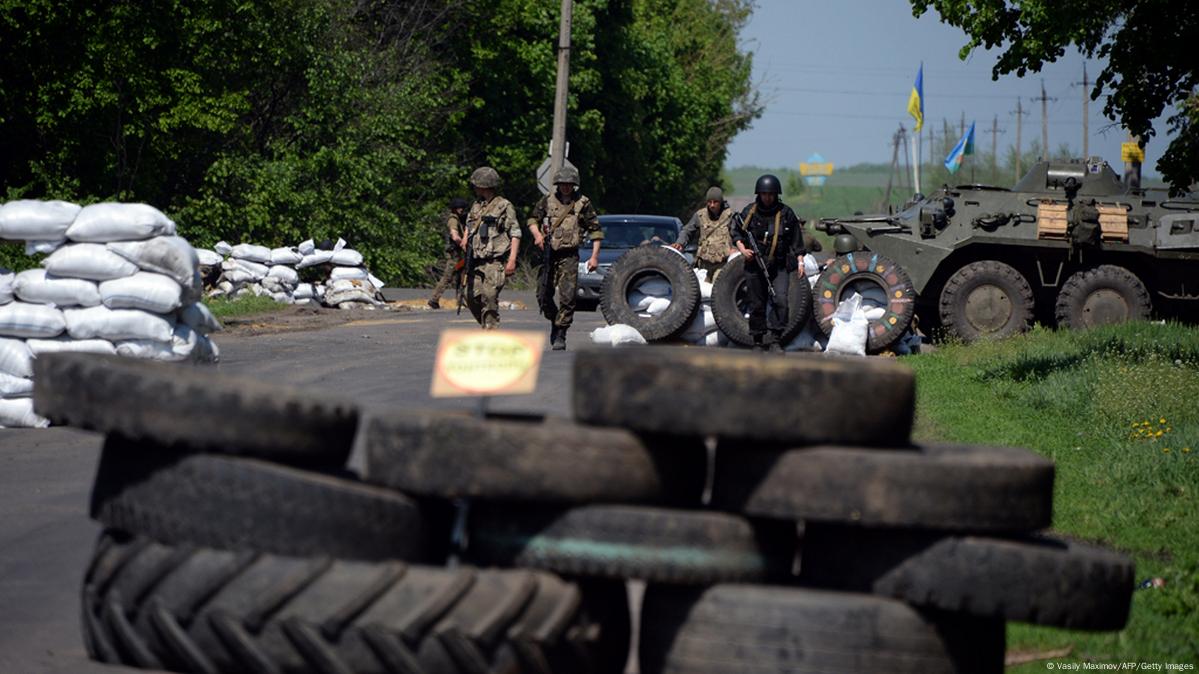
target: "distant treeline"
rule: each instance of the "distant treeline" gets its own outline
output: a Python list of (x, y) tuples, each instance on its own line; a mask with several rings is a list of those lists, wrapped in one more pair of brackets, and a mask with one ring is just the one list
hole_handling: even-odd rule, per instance
[[(466, 178), (475, 166), (489, 163), (505, 178), (504, 192), (526, 213), (538, 196), (534, 175), (550, 140), (559, 3), (519, 0), (415, 1), (325, 0), (87, 2), (42, 0), (0, 0), (0, 129), (0, 199), (59, 198), (83, 203), (101, 200), (145, 201), (175, 217), (183, 234), (201, 246), (223, 239), (277, 245), (341, 235), (365, 253), (371, 269), (391, 282), (418, 282), (438, 254), (441, 239), (436, 216), (450, 196), (467, 196)], [(569, 124), (570, 160), (581, 169), (584, 190), (606, 211), (684, 212), (719, 174), (729, 140), (761, 111), (750, 77), (751, 56), (737, 49), (737, 36), (750, 14), (751, 0), (575, 0)]]

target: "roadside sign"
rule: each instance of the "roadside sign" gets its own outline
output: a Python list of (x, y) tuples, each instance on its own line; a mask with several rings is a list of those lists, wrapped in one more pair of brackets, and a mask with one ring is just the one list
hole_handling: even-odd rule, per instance
[(1122, 161), (1127, 162), (1140, 163), (1144, 163), (1144, 151), (1137, 142), (1124, 142), (1121, 146), (1121, 151)]
[(465, 329), (449, 329), (442, 332), (438, 346), (431, 389), (432, 398), (527, 394), (535, 390), (541, 357), (545, 347), (545, 333), (540, 331), (517, 331)]
[[(551, 163), (551, 159), (547, 157), (539, 166), (536, 172), (537, 183), (538, 187), (542, 194), (549, 194), (553, 188), (551, 181), (552, 177), (549, 175)], [(568, 159), (564, 159), (564, 167), (575, 167)]]

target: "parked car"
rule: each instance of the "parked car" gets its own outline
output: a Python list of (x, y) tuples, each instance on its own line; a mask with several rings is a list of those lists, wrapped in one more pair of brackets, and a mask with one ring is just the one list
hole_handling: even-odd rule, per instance
[[(601, 244), (598, 269), (594, 272), (587, 272), (586, 263), (591, 254), (591, 241), (584, 241), (580, 246), (580, 258), (577, 296), (584, 304), (592, 305), (599, 300), (603, 278), (614, 262), (628, 250), (643, 244), (671, 244), (677, 240), (682, 224), (678, 217), (653, 215), (632, 214), (628, 215), (599, 215), (600, 224), (605, 236)], [(697, 245), (693, 240), (683, 252), (689, 261), (693, 263)]]

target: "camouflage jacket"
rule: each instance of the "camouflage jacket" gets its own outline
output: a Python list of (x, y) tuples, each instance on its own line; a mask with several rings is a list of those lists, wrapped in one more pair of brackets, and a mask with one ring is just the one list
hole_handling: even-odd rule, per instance
[(512, 239), (520, 239), (521, 233), (513, 205), (504, 197), (496, 196), (489, 201), (476, 200), (472, 205), (466, 219), (466, 223), (469, 233), (471, 247), (475, 258), (497, 258), (508, 255)]
[(583, 239), (584, 233), (589, 241), (602, 240), (604, 237), (594, 208), (588, 197), (578, 194), (568, 203), (561, 202), (556, 192), (542, 197), (535, 207), (528, 223), (530, 227), (537, 225), (543, 233), (548, 236), (553, 250), (577, 250)]
[(697, 258), (707, 262), (722, 262), (727, 259), (732, 243), (730, 230), (733, 210), (725, 206), (716, 218), (712, 218), (706, 207), (698, 210), (683, 227), (676, 242), (683, 247), (687, 246), (693, 236), (698, 232), (698, 245)]

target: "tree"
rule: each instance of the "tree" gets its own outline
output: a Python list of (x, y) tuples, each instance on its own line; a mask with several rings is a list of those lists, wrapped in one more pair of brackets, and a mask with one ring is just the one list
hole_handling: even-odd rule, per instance
[(1108, 91), (1104, 114), (1145, 141), (1157, 134), (1152, 122), (1170, 105), (1177, 110), (1167, 121), (1168, 129), (1176, 135), (1156, 166), (1170, 186), (1172, 194), (1183, 192), (1199, 180), (1199, 66), (1194, 45), (1199, 43), (1199, 15), (1186, 5), (1166, 0), (1092, 0), (1086, 3), (1060, 2), (1053, 0), (910, 0), (917, 18), (932, 8), (938, 12), (942, 21), (964, 30), (969, 39), (958, 55), (964, 59), (977, 47), (1003, 49), (992, 70), (993, 79), (1011, 72), (1021, 76), (1061, 57), (1069, 45), (1077, 48), (1088, 57), (1107, 59), (1107, 64), (1096, 80), (1090, 96), (1094, 101)]

